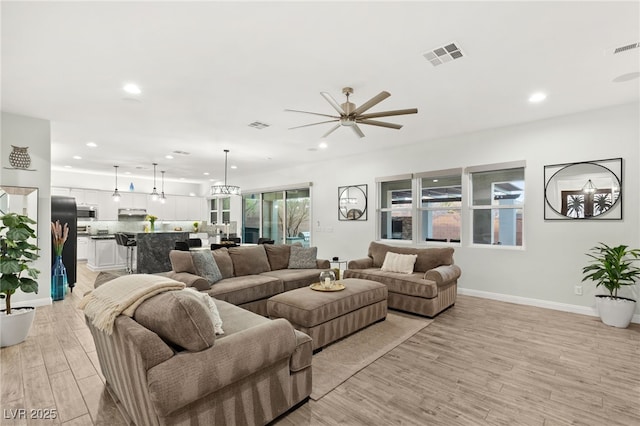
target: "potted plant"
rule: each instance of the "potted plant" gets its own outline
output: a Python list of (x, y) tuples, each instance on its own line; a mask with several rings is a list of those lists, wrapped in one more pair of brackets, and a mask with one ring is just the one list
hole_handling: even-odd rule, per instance
[(600, 242), (598, 246), (593, 247), (587, 255), (592, 259), (589, 265), (583, 267), (584, 276), (582, 281), (591, 280), (595, 282), (597, 287), (603, 286), (608, 290), (609, 294), (596, 295), (596, 305), (602, 322), (608, 325), (622, 328), (626, 328), (630, 323), (635, 311), (636, 300), (618, 296), (618, 290), (623, 286), (633, 285), (640, 277), (640, 269), (632, 264), (640, 257), (640, 249), (631, 249), (624, 245), (612, 247)]
[(0, 347), (13, 345), (21, 342), (26, 339), (35, 315), (35, 308), (31, 307), (11, 309), (11, 296), (19, 289), (25, 293), (38, 292), (38, 284), (36, 280), (39, 273), (38, 269), (31, 268), (30, 264), (38, 258), (37, 246), (29, 242), (29, 238), (36, 238), (35, 231), (29, 226), (36, 222), (26, 216), (13, 213), (9, 213), (0, 217), (0, 298), (5, 299), (5, 309), (0, 311)]

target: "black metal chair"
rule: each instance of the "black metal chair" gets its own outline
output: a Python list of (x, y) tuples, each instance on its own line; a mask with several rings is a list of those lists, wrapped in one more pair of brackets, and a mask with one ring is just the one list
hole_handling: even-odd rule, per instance
[(184, 251), (189, 251), (189, 245), (188, 241), (176, 241), (175, 244), (174, 248), (175, 250)]
[(257, 244), (274, 244), (274, 240), (269, 238), (260, 237), (257, 242)]
[(126, 272), (132, 275), (133, 271), (133, 264), (134, 250), (137, 245), (137, 243), (134, 236), (132, 235), (120, 232), (115, 234), (116, 243), (121, 246), (125, 247), (127, 251), (126, 256)]
[(189, 247), (202, 247), (202, 240), (199, 238), (190, 238), (189, 237), (188, 242)]

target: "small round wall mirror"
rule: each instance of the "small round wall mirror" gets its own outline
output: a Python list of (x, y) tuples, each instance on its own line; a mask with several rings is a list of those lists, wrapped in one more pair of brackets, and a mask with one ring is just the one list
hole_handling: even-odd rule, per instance
[(338, 201), (339, 203), (339, 220), (367, 220), (367, 185), (358, 185), (352, 186), (339, 187)]
[[(556, 215), (572, 219), (581, 219), (604, 218), (612, 212), (617, 211), (611, 218), (616, 219), (621, 217), (621, 181), (618, 175), (600, 162), (585, 162), (555, 166), (555, 170), (545, 168), (545, 198), (546, 204)], [(545, 218), (553, 218), (547, 216), (547, 209), (545, 209)]]

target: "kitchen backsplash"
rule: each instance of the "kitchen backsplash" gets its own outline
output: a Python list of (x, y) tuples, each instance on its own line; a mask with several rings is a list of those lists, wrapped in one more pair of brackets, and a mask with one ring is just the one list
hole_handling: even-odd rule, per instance
[[(118, 232), (123, 232), (136, 233), (145, 231), (145, 227), (149, 225), (149, 221), (84, 221), (78, 220), (77, 227), (86, 227), (87, 233), (91, 235), (97, 235), (99, 230), (103, 231), (106, 230), (108, 235)], [(193, 225), (194, 221), (161, 221), (159, 220), (155, 222), (155, 230), (164, 232), (173, 231), (179, 228), (186, 232), (194, 232)], [(198, 232), (206, 232), (214, 235), (215, 226), (202, 223), (198, 228)]]

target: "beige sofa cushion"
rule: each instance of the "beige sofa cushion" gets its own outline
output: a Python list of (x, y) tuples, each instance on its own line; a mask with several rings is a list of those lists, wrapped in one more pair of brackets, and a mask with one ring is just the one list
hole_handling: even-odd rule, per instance
[(229, 249), (229, 254), (233, 263), (234, 273), (236, 277), (259, 274), (271, 270), (267, 256), (263, 245), (256, 245), (258, 246), (242, 247), (234, 247)]
[(186, 251), (174, 250), (169, 251), (169, 256), (173, 271), (177, 273), (183, 272), (187, 272), (192, 274), (196, 274), (195, 266), (194, 266), (190, 252)]
[(230, 278), (234, 276), (234, 266), (232, 260), (230, 256), (227, 248), (221, 248), (212, 251), (213, 257), (216, 262), (221, 273), (223, 278)]
[(146, 328), (152, 331), (170, 344), (195, 352), (203, 350), (213, 346), (215, 339), (215, 330), (209, 309), (198, 296), (190, 292), (182, 291), (168, 291), (155, 296), (145, 301), (137, 308), (134, 314), (134, 320)]
[(442, 265), (449, 265), (453, 264), (453, 258), (454, 248), (450, 247), (440, 248), (425, 248), (397, 247), (375, 242), (371, 242), (369, 247), (368, 256), (373, 259), (373, 266), (380, 268), (384, 262), (387, 251), (403, 254), (415, 254), (418, 256), (414, 267), (414, 272), (425, 272)]
[(271, 270), (274, 271), (288, 268), (290, 253), (291, 245), (282, 244), (274, 245), (270, 244), (266, 244), (264, 247), (267, 255)]
[(413, 254), (399, 254), (390, 251), (386, 253), (385, 259), (382, 265), (381, 269), (382, 271), (403, 273), (404, 274), (409, 274), (413, 273), (414, 267), (416, 261), (417, 255)]

